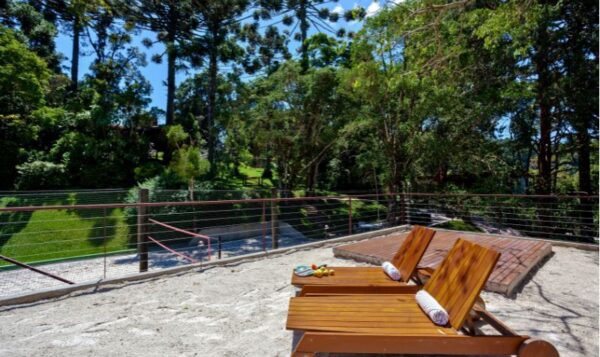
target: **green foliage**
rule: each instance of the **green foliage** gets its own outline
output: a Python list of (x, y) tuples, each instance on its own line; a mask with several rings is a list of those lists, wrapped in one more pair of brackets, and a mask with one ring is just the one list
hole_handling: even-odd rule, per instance
[(16, 186), (19, 190), (38, 189), (56, 189), (64, 187), (66, 183), (65, 170), (65, 164), (56, 164), (52, 162), (42, 161), (32, 161), (17, 166), (17, 169), (19, 176)]
[(257, 82), (255, 93), (257, 100), (251, 130), (257, 134), (256, 141), (259, 150), (266, 152), (266, 156), (275, 160), (280, 189), (291, 190), (299, 183), (301, 173), (307, 172), (309, 182), (316, 174), (316, 170), (332, 147), (336, 133), (341, 125), (340, 116), (347, 108), (337, 90), (338, 79), (336, 73), (331, 68), (313, 69), (304, 74), (298, 62), (287, 62), (265, 80)]
[[(189, 197), (200, 187), (238, 188), (258, 184), (257, 176), (287, 192), (314, 193), (321, 189), (418, 190), (492, 192), (596, 192), (598, 119), (598, 3), (521, 1), (479, 2), (420, 0), (383, 4), (380, 11), (366, 19), (358, 35), (339, 30), (335, 39), (330, 25), (342, 18), (361, 21), (367, 13), (359, 7), (342, 14), (330, 11), (322, 0), (261, 2), (234, 0), (212, 2), (135, 0), (127, 3), (73, 0), (54, 2), (8, 1), (0, 6), (0, 137), (4, 146), (0, 162), (0, 188), (98, 187), (127, 186), (168, 175), (178, 189), (186, 185)], [(156, 127), (162, 111), (149, 107), (152, 88), (139, 69), (147, 64), (147, 54), (134, 44), (142, 29), (156, 35), (141, 42), (147, 48), (160, 41), (166, 48), (152, 59), (167, 62), (167, 129)], [(72, 82), (62, 71), (61, 55), (56, 52), (54, 42), (59, 30), (73, 37), (72, 78), (77, 76), (78, 38), (92, 60), (83, 78)], [(293, 60), (289, 45), (291, 39), (300, 41), (297, 60)], [(195, 75), (175, 81), (182, 69), (196, 69)]]
[(464, 221), (460, 219), (455, 219), (449, 221), (442, 224), (436, 225), (436, 228), (446, 229), (451, 230), (471, 232), (484, 232), (476, 226), (470, 223)]
[[(170, 201), (267, 197), (276, 186), (283, 196), (331, 194), (344, 190), (407, 191), (445, 191), (491, 193), (598, 193), (598, 1), (466, 1), (420, 0), (381, 2), (382, 10), (366, 19), (357, 34), (331, 28), (339, 19), (361, 21), (367, 13), (358, 6), (342, 14), (330, 11), (323, 0), (128, 1), (107, 2), (102, 0), (0, 1), (0, 189), (28, 189), (130, 187), (137, 185), (150, 190), (150, 201)], [(100, 231), (99, 212), (44, 211), (26, 215), (0, 215), (0, 252), (28, 261), (61, 257), (67, 249), (78, 255), (101, 251), (125, 251), (135, 223), (135, 208), (110, 211), (108, 241)], [(342, 201), (282, 207), (281, 214), (300, 218), (297, 228), (309, 235), (322, 236), (319, 220), (333, 220), (349, 212), (348, 203)], [(506, 201), (506, 225), (516, 216), (527, 217), (532, 229), (543, 227), (549, 216), (568, 229), (590, 230), (595, 217), (581, 217), (565, 222), (566, 210), (581, 211), (577, 203), (548, 212)], [(164, 112), (150, 107), (152, 88), (140, 71), (151, 53), (135, 46), (141, 33), (151, 35), (141, 43), (147, 48), (160, 41), (165, 51), (152, 51), (152, 61), (166, 63), (167, 105)], [(394, 204), (356, 200), (352, 204), (353, 220), (381, 220), (394, 209)], [(208, 209), (172, 207), (151, 208), (151, 214), (174, 213), (179, 221), (193, 222), (196, 214), (209, 224), (221, 224)], [(472, 214), (485, 218), (497, 203), (478, 199), (457, 204)], [(59, 31), (71, 37), (73, 52), (67, 67), (55, 45)], [(56, 225), (67, 223), (85, 234), (87, 241), (73, 240)], [(475, 225), (453, 219), (444, 228), (477, 231)], [(255, 222), (254, 212), (240, 210), (230, 219), (240, 222)], [(77, 75), (81, 54), (91, 59), (83, 77)], [(137, 187), (128, 192), (127, 202), (137, 202)], [(345, 220), (329, 229), (345, 231)], [(161, 128), (158, 118), (165, 113), (167, 125)], [(71, 196), (61, 203), (84, 203)], [(4, 199), (0, 204), (28, 204)], [(318, 206), (325, 203), (332, 209), (320, 210)], [(62, 72), (71, 66), (70, 78)], [(60, 231), (49, 236), (39, 232)]]
[(155, 177), (161, 174), (165, 170), (162, 164), (158, 162), (153, 161), (142, 164), (134, 169), (135, 180), (138, 182), (143, 182), (150, 178)]
[[(369, 22), (365, 29), (365, 35), (356, 39), (352, 57), (355, 65), (343, 72), (342, 89), (360, 105), (357, 118), (344, 129), (349, 138), (360, 138), (365, 136), (360, 133), (369, 133), (366, 140), (373, 139), (364, 149), (382, 152), (388, 161), (376, 169), (384, 174), (386, 188), (393, 192), (403, 188), (408, 179), (415, 177), (415, 163), (427, 148), (424, 144), (428, 122), (443, 114), (442, 99), (447, 93), (441, 80), (432, 73), (428, 75), (417, 72), (416, 61), (407, 57), (410, 53), (399, 51), (395, 52), (378, 50), (378, 46), (393, 47), (403, 39), (376, 36), (391, 26), (392, 30), (397, 23), (378, 22)], [(374, 163), (372, 159), (377, 153), (360, 157), (369, 161), (361, 165), (368, 168), (368, 163)]]
[(44, 104), (44, 97), (48, 79), (50, 74), (44, 61), (34, 53), (28, 49), (26, 45), (19, 41), (13, 31), (0, 26), (0, 115), (15, 114), (24, 114), (28, 113)]
[(200, 149), (193, 140), (190, 140), (190, 136), (183, 129), (182, 125), (174, 125), (166, 128), (166, 136), (170, 145), (176, 149), (173, 153), (173, 157), (170, 163), (169, 168), (183, 181), (188, 182), (190, 194), (193, 198), (194, 185), (195, 179), (207, 173), (210, 168), (210, 163), (201, 156)]
[(101, 137), (80, 132), (70, 132), (65, 134), (55, 143), (50, 153), (53, 159), (64, 164), (69, 178), (70, 185), (81, 187), (120, 187), (135, 184), (133, 171), (140, 163), (140, 158), (144, 155), (145, 147), (144, 142), (135, 140), (125, 141), (118, 130), (110, 130)]
[(27, 121), (16, 115), (0, 116), (0, 142), (2, 142), (2, 155), (0, 155), (0, 188), (12, 188), (14, 181), (17, 177), (16, 166), (25, 161), (27, 157), (27, 149), (30, 143), (34, 141), (37, 137), (37, 132), (35, 127), (28, 125)]
[[(336, 23), (340, 18), (340, 13), (331, 11), (327, 7), (323, 6), (326, 2), (323, 0), (279, 0), (275, 1), (264, 2), (264, 8), (254, 12), (255, 19), (264, 18), (269, 18), (272, 11), (283, 12), (284, 15), (281, 21), (283, 25), (291, 27), (291, 30), (285, 30), (284, 33), (300, 43), (300, 65), (303, 73), (307, 71), (311, 65), (309, 57), (309, 47), (311, 46), (308, 34), (311, 27), (317, 28), (322, 35), (327, 36), (325, 33), (334, 34), (340, 37), (346, 36), (350, 37), (354, 36), (352, 32), (347, 33), (344, 29), (335, 32), (329, 23)], [(355, 5), (353, 9), (347, 11), (342, 15), (347, 21), (364, 19), (365, 15), (365, 11), (362, 7)], [(323, 43), (317, 34), (317, 38), (312, 41), (313, 46), (318, 42)], [(321, 58), (327, 58), (326, 53), (321, 53), (326, 56)]]
[(185, 141), (189, 139), (189, 134), (185, 132), (181, 125), (176, 125), (172, 126), (166, 127), (166, 133), (165, 135), (170, 146), (177, 148), (181, 147)]
[(176, 174), (184, 180), (193, 182), (194, 178), (198, 177), (207, 173), (210, 167), (208, 161), (202, 158), (198, 149), (193, 146), (186, 146), (177, 150), (174, 154), (170, 167)]
[(56, 73), (60, 73), (60, 63), (62, 59), (61, 54), (57, 53), (54, 39), (57, 35), (58, 31), (52, 17), (49, 13), (43, 14), (38, 11), (33, 3), (22, 1), (9, 1), (2, 2), (6, 5), (5, 21), (2, 21), (5, 25), (19, 31), (19, 35), (32, 51), (44, 60), (50, 70)]
[(311, 67), (318, 67), (337, 66), (348, 65), (350, 56), (348, 43), (330, 37), (323, 33), (319, 33), (309, 37), (306, 41), (308, 54), (310, 59), (310, 63)]

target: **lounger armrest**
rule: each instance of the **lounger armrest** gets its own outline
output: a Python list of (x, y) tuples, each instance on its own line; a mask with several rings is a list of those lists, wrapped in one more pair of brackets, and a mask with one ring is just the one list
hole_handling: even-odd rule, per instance
[(345, 285), (333, 285), (329, 286), (313, 285), (305, 285), (298, 296), (322, 296), (341, 295), (364, 294), (413, 294), (420, 290), (421, 286), (409, 285), (387, 286), (367, 286)]
[(473, 309), (481, 318), (483, 320), (503, 335), (506, 336), (519, 336), (516, 332), (506, 325), (489, 312), (482, 307), (476, 304)]

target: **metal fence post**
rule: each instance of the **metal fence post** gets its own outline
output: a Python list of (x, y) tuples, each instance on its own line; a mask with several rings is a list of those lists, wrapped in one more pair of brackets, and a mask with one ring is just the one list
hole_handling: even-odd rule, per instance
[(405, 201), (404, 192), (401, 190), (399, 190), (397, 203), (398, 216), (397, 222), (399, 225), (406, 224), (407, 221), (406, 216), (405, 205)]
[(218, 259), (221, 259), (222, 255), (221, 256), (222, 252), (222, 239), (220, 235), (218, 237)]
[(107, 267), (107, 245), (106, 247), (107, 239), (107, 210), (105, 207), (103, 210), (103, 254), (104, 252), (103, 263), (104, 269), (103, 274), (103, 278), (106, 279)]
[(148, 221), (147, 212), (147, 207), (142, 204), (148, 202), (148, 189), (139, 188), (139, 197), (138, 202), (140, 203), (137, 208), (137, 245), (139, 260), (139, 272), (146, 272), (148, 269), (148, 254), (147, 237), (146, 239)]
[(352, 233), (352, 224), (353, 226), (352, 217), (352, 198), (350, 195), (349, 199), (348, 214), (348, 235), (351, 235)]
[(266, 203), (264, 200), (262, 203), (262, 215), (261, 219), (262, 233), (262, 243), (263, 251), (266, 251)]
[(279, 245), (278, 238), (278, 221), (277, 223), (278, 209), (276, 200), (277, 196), (277, 190), (273, 188), (272, 192), (271, 207), (271, 227), (272, 245), (272, 249), (277, 249)]
[[(580, 228), (578, 234), (582, 236), (582, 241), (587, 242), (594, 243), (595, 239), (598, 235), (597, 234), (597, 230), (598, 225), (594, 225), (594, 216), (593, 207), (594, 203), (589, 197), (589, 192), (582, 192), (578, 194), (579, 198), (579, 204), (576, 206), (580, 212), (579, 213), (579, 222)], [(578, 214), (573, 214), (576, 216)]]

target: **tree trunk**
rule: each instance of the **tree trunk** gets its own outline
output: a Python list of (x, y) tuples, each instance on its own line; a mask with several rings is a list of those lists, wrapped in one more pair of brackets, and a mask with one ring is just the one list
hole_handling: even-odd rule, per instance
[(396, 193), (396, 189), (393, 183), (391, 181), (388, 185), (388, 194), (387, 198), (388, 204), (387, 221), (390, 226), (394, 226), (396, 223), (396, 196), (393, 194)]
[(80, 45), (80, 41), (81, 27), (80, 20), (78, 16), (76, 16), (73, 21), (73, 36), (71, 66), (71, 88), (74, 93), (78, 90), (78, 75), (79, 63)]
[(174, 120), (174, 97), (176, 86), (176, 58), (177, 56), (175, 48), (175, 38), (177, 26), (177, 14), (174, 7), (171, 5), (169, 13), (169, 21), (167, 39), (167, 92), (166, 115), (166, 125), (172, 125)]
[[(174, 96), (176, 87), (175, 83), (176, 69), (176, 53), (174, 48), (175, 44), (175, 32), (173, 22), (177, 20), (171, 20), (170, 29), (167, 38), (166, 48), (167, 56), (167, 97), (165, 121), (166, 126), (174, 124)], [(172, 153), (170, 149), (167, 149), (163, 155), (163, 161), (165, 164), (169, 164), (172, 158)]]
[(529, 193), (530, 181), (530, 177), (529, 172), (531, 164), (531, 158), (533, 154), (533, 148), (530, 144), (527, 153), (525, 165), (524, 170), (525, 185), (523, 194), (524, 193)]
[(594, 223), (594, 211), (598, 204), (597, 200), (585, 196), (593, 195), (595, 190), (592, 185), (590, 167), (590, 131), (593, 125), (597, 111), (597, 97), (595, 103), (589, 99), (593, 96), (597, 96), (598, 78), (597, 65), (589, 55), (593, 52), (597, 59), (597, 41), (589, 42), (589, 36), (593, 37), (594, 27), (597, 31), (597, 4), (591, 7), (585, 4), (569, 3), (571, 11), (567, 12), (566, 20), (568, 35), (567, 50), (565, 58), (566, 76), (572, 78), (566, 91), (568, 103), (573, 109), (571, 124), (575, 129), (577, 149), (578, 179), (578, 189), (583, 197), (580, 198), (580, 204), (578, 208), (580, 218), (579, 225), (580, 229), (578, 234), (586, 238), (581, 239), (593, 243), (598, 236), (598, 225)]
[(311, 164), (310, 165), (307, 170), (306, 185), (307, 196), (308, 195), (313, 195), (317, 185), (317, 184), (320, 161), (322, 160), (317, 160), (317, 161)]
[(588, 53), (586, 46), (583, 42), (581, 34), (585, 29), (579, 16), (572, 16), (569, 22), (569, 47), (571, 50), (570, 56), (566, 59), (565, 64), (567, 71), (567, 75), (573, 78), (574, 87), (569, 88), (569, 95), (567, 97), (574, 110), (572, 120), (572, 124), (576, 132), (579, 177), (578, 180), (578, 190), (589, 195), (592, 193), (592, 188), (590, 168), (590, 135), (589, 131), (595, 118), (597, 107), (591, 104), (585, 93), (597, 94), (597, 81), (595, 82), (589, 79), (597, 76), (597, 72), (593, 70), (593, 65), (585, 60)]
[(213, 39), (209, 50), (209, 88), (208, 99), (207, 122), (207, 131), (208, 158), (210, 165), (210, 177), (215, 177), (217, 172), (216, 161), (216, 143), (214, 123), (215, 123), (216, 107), (217, 76), (218, 72), (218, 55), (217, 51), (218, 51), (216, 39), (218, 28), (213, 27), (211, 30)]
[(547, 194), (551, 193), (552, 163), (552, 156), (551, 137), (552, 125), (550, 91), (551, 82), (548, 53), (549, 47), (548, 31), (546, 20), (542, 20), (539, 26), (539, 31), (534, 59), (535, 68), (538, 76), (537, 87), (537, 105), (539, 109), (540, 129), (538, 160), (538, 177), (536, 190), (538, 194)]
[(313, 190), (315, 190), (318, 184), (318, 179), (319, 171), (320, 161), (314, 164), (313, 177)]
[(558, 176), (560, 168), (560, 156), (558, 148), (558, 144), (557, 142), (553, 149), (554, 154), (552, 174), (551, 191), (552, 192), (556, 192), (557, 190)]
[(590, 161), (590, 137), (587, 126), (583, 125), (578, 130), (577, 134), (578, 148), (578, 163), (579, 179), (578, 181), (579, 191), (584, 192), (587, 194), (592, 194), (591, 176)]
[(436, 182), (438, 190), (443, 190), (444, 186), (446, 182), (448, 167), (446, 166), (448, 166), (446, 162), (443, 162), (438, 165), (438, 169), (434, 177), (434, 181)]
[[(578, 151), (578, 165), (579, 177), (578, 181), (579, 190), (584, 196), (592, 194), (590, 166), (590, 137), (585, 119), (581, 118), (583, 121), (577, 129)], [(594, 208), (598, 203), (593, 200), (583, 196), (580, 200), (580, 222), (581, 226), (580, 235), (586, 237), (585, 241), (593, 242), (597, 235), (597, 225), (594, 225)]]
[(314, 180), (313, 182), (314, 174), (314, 167), (312, 164), (308, 167), (307, 171), (306, 182), (306, 195), (308, 196), (312, 196), (314, 189)]
[(288, 168), (285, 162), (285, 159), (281, 160), (278, 160), (277, 165), (278, 182), (278, 186), (279, 194), (281, 198), (287, 198), (291, 196), (290, 194), (291, 186), (290, 177), (288, 174)]
[(399, 212), (399, 207), (398, 203), (397, 196), (401, 191), (402, 185), (402, 181), (399, 168), (397, 163), (399, 159), (395, 158), (392, 158), (392, 162), (390, 162), (390, 166), (392, 169), (392, 173), (388, 186), (389, 193), (393, 193), (393, 195), (390, 195), (388, 199), (388, 223), (393, 226), (398, 224), (401, 219), (401, 212)]
[(195, 181), (193, 177), (189, 179), (188, 186), (189, 195), (190, 201), (194, 201), (195, 200), (194, 193), (194, 185), (195, 187), (194, 181)]
[[(175, 69), (176, 61), (176, 56), (173, 50), (168, 50), (167, 53), (167, 92), (166, 115), (166, 125), (172, 125), (174, 121), (174, 97), (176, 78), (175, 80), (176, 73)], [(170, 47), (175, 44), (171, 43), (166, 46)]]
[(298, 17), (300, 22), (301, 41), (301, 64), (302, 74), (306, 73), (309, 67), (308, 46), (306, 42), (309, 25), (308, 21), (307, 4), (306, 0), (300, 0), (300, 6), (297, 12)]

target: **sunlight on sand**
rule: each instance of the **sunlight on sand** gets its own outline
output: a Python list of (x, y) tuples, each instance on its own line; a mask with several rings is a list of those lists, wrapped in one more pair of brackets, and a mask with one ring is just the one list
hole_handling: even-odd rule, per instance
[[(147, 281), (101, 288), (97, 293), (82, 292), (54, 300), (35, 303), (30, 306), (0, 308), (0, 356), (26, 356), (41, 354), (47, 356), (82, 355), (107, 356), (111, 355), (150, 356), (290, 356), (293, 332), (284, 330), (289, 298), (295, 294), (295, 290), (289, 283), (293, 265), (304, 263), (326, 263), (332, 265), (361, 265), (354, 262), (333, 258), (331, 247), (312, 250), (296, 252), (227, 267), (216, 267), (202, 272), (194, 271)], [(513, 299), (492, 293), (483, 293), (489, 310), (518, 332), (545, 339), (555, 344), (562, 356), (595, 356), (598, 350), (598, 253), (568, 248), (554, 247), (555, 255), (542, 266)]]

